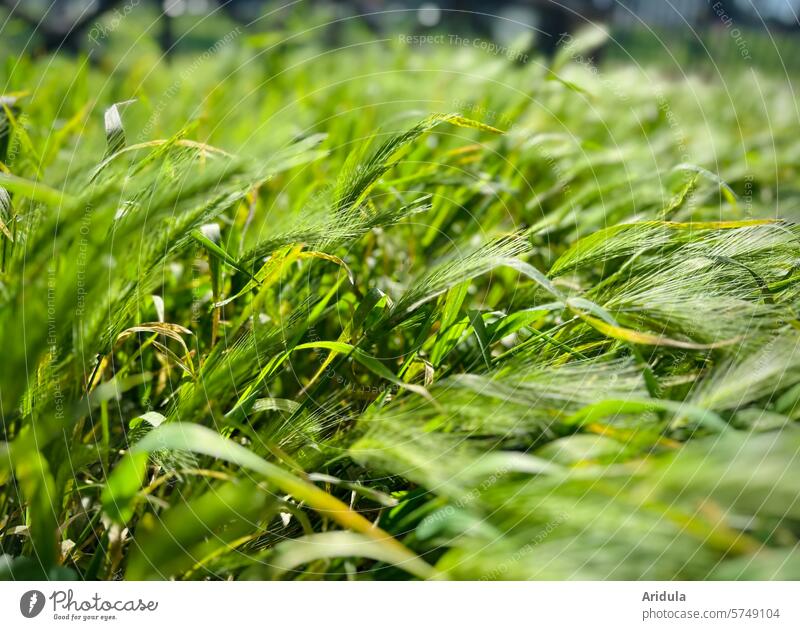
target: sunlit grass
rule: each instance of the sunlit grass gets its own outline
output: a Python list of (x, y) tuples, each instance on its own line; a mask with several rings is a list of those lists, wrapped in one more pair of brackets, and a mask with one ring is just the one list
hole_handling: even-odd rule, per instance
[(796, 485), (800, 413), (798, 167), (800, 145), (791, 92), (779, 80), (732, 69), (725, 83), (605, 68), (599, 76), (563, 53), (552, 68), (539, 59), (523, 65), (462, 49), (410, 50), (396, 43), (320, 54), (313, 42), (289, 43), (260, 58), (258, 41), (243, 36), (206, 61), (127, 59), (112, 75), (77, 58), (20, 59), (3, 69), (5, 141), (0, 142), (0, 302), (0, 481), (0, 573), (7, 578), (553, 579), (799, 578), (800, 505)]

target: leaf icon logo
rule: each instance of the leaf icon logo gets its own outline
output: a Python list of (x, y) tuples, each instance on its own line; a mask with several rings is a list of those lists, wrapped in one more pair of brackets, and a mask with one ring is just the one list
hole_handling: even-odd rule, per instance
[(23, 594), (20, 600), (20, 610), (23, 616), (27, 618), (32, 618), (37, 616), (43, 610), (45, 602), (44, 594), (40, 591), (36, 590), (30, 590)]

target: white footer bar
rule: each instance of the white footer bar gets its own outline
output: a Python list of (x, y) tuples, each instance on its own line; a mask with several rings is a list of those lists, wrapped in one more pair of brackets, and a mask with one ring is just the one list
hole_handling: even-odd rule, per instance
[(666, 583), (644, 582), (451, 582), (429, 583), (407, 582), (186, 582), (9, 582), (0, 584), (0, 628), (88, 628), (128, 629), (184, 627), (188, 630), (301, 629), (330, 630), (372, 628), (390, 630), (545, 628), (716, 628), (726, 630), (737, 628), (800, 629), (800, 582), (674, 582)]

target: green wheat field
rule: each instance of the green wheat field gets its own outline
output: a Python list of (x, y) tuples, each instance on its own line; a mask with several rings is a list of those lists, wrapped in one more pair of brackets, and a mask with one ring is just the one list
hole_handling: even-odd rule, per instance
[(167, 62), (148, 33), (127, 26), (106, 34), (101, 53), (33, 55), (3, 45), (0, 150), (0, 576), (6, 579), (353, 580), (458, 579), (800, 579), (800, 319), (800, 112), (793, 86), (779, 70), (732, 63), (709, 71), (588, 61), (603, 33), (585, 32), (564, 43), (554, 57), (513, 58), (477, 47), (353, 36), (354, 43), (331, 48), (316, 28), (292, 22), (264, 32), (222, 28), (200, 51), (177, 53)]

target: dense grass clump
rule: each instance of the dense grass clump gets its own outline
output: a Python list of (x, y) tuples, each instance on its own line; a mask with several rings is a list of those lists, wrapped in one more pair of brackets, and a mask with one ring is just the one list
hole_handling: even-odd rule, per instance
[(798, 473), (800, 398), (800, 139), (794, 94), (781, 79), (737, 70), (715, 79), (610, 68), (594, 72), (572, 52), (523, 64), (464, 48), (415, 49), (390, 41), (325, 52), (311, 39), (240, 36), (212, 56), (160, 62), (145, 52), (111, 62), (64, 57), (15, 59), (2, 70), (0, 341), (0, 574), (10, 578), (351, 579), (445, 578), (800, 579)]

